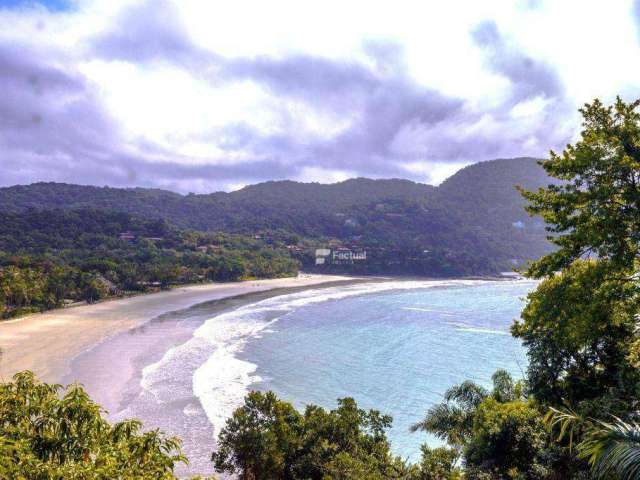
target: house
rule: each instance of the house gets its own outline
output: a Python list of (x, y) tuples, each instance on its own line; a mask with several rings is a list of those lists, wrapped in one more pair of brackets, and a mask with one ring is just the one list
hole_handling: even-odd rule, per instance
[(131, 241), (135, 240), (136, 237), (132, 232), (128, 231), (127, 232), (123, 232), (119, 234), (119, 238), (122, 240), (131, 242)]

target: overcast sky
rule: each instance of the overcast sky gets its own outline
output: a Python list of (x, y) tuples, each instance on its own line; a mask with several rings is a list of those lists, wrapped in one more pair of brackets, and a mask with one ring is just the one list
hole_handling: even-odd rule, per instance
[(406, 178), (436, 184), (466, 164), (488, 159), (521, 156), (544, 156), (575, 138), (580, 126), (576, 108), (597, 96), (609, 102), (619, 93), (625, 100), (640, 97), (640, 0), (400, 1), (299, 1), (94, 0), (0, 1), (0, 185), (53, 181), (101, 185), (158, 187), (184, 192), (227, 190), (270, 179), (331, 182), (357, 176)]

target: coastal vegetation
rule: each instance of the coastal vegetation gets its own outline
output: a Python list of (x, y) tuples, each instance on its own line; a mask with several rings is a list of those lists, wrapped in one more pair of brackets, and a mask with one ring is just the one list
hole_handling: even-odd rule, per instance
[[(626, 103), (619, 99), (610, 107), (597, 100), (580, 110), (584, 118), (580, 141), (542, 162), (543, 169), (557, 181), (535, 191), (521, 190), (531, 214), (543, 218), (555, 249), (529, 265), (524, 274), (540, 281), (510, 332), (526, 346), (529, 362), (524, 379), (516, 380), (502, 370), (493, 375), (491, 388), (468, 381), (447, 390), (442, 403), (432, 406), (412, 429), (437, 435), (447, 445), (434, 449), (423, 447), (421, 460), (415, 464), (393, 455), (386, 434), (393, 419), (375, 410), (362, 410), (352, 398), (341, 398), (333, 411), (309, 404), (302, 413), (270, 392), (251, 392), (221, 430), (212, 460), (217, 472), (235, 474), (245, 480), (326, 480), (330, 479), (481, 480), (638, 479), (640, 474), (640, 428), (638, 424), (640, 384), (640, 337), (638, 330), (640, 302), (640, 102)], [(172, 478), (175, 463), (182, 461), (178, 442), (157, 432), (141, 433), (137, 422), (110, 425), (100, 418), (100, 410), (79, 387), (71, 387), (60, 400), (58, 387), (38, 383), (31, 374), (21, 373), (0, 388), (0, 466), (16, 478)]]
[(281, 241), (270, 242), (235, 234), (197, 232), (178, 229), (161, 220), (149, 220), (126, 213), (87, 209), (31, 211), (20, 213), (0, 213), (0, 319), (63, 306), (67, 303), (81, 301), (93, 302), (108, 297), (164, 289), (176, 285), (209, 281), (230, 281), (255, 278), (270, 278), (296, 275), (299, 263), (291, 257)]
[(72, 385), (63, 390), (60, 385), (51, 385), (39, 382), (29, 371), (15, 374), (13, 381), (0, 384), (0, 478), (32, 480), (77, 479), (97, 480), (118, 479), (126, 480), (141, 479), (175, 480), (173, 472), (177, 464), (187, 462), (180, 450), (180, 440), (168, 437), (157, 431), (143, 431), (140, 421), (130, 420), (111, 424), (102, 417), (103, 410), (90, 399), (80, 385)]
[[(291, 248), (292, 256), (301, 262), (305, 270), (336, 273), (448, 276), (492, 274), (507, 270), (550, 251), (542, 221), (529, 218), (523, 210), (524, 202), (513, 185), (534, 189), (552, 182), (534, 158), (519, 158), (484, 162), (466, 167), (437, 187), (399, 179), (376, 180), (357, 178), (334, 184), (303, 183), (290, 181), (274, 181), (248, 186), (237, 191), (184, 195), (156, 189), (127, 189), (48, 183), (0, 188), (0, 211), (20, 215), (30, 211), (93, 209), (108, 212), (124, 212), (145, 219), (161, 219), (179, 229), (204, 232), (222, 232), (266, 239), (284, 239)], [(315, 265), (314, 250), (332, 244), (341, 245), (367, 250), (367, 261), (352, 265)]]
[[(550, 180), (534, 159), (512, 159), (487, 162), (465, 168), (436, 188), (405, 180), (379, 180), (355, 179), (331, 185), (307, 184), (288, 181), (259, 184), (235, 192), (185, 196), (161, 190), (108, 188), (48, 183), (0, 188), (0, 319), (46, 310), (81, 301), (92, 302), (108, 297), (151, 291), (189, 283), (293, 276), (301, 269), (326, 273), (421, 275), (437, 277), (496, 274), (550, 250), (541, 221), (527, 219), (514, 183), (534, 188)], [(315, 250), (332, 244), (367, 251), (367, 260), (359, 263), (316, 265)]]

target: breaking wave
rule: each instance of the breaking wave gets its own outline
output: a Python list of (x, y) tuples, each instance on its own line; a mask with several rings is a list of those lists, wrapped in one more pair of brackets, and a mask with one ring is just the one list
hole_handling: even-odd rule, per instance
[[(372, 294), (394, 290), (407, 290), (487, 284), (488, 280), (469, 280), (415, 281), (405, 280), (354, 284), (345, 286), (311, 289), (270, 298), (216, 315), (203, 323), (188, 341), (167, 351), (161, 360), (144, 368), (142, 373), (141, 386), (161, 404), (171, 402), (178, 397), (182, 398), (197, 397), (209, 421), (213, 426), (216, 436), (236, 408), (240, 406), (251, 385), (262, 379), (256, 374), (257, 365), (237, 357), (249, 340), (274, 331), (270, 327), (285, 315), (307, 305), (355, 296)], [(457, 326), (461, 329), (486, 333), (504, 333), (463, 326)], [(186, 375), (191, 377), (191, 382), (185, 380)], [(415, 306), (406, 309), (421, 310)]]

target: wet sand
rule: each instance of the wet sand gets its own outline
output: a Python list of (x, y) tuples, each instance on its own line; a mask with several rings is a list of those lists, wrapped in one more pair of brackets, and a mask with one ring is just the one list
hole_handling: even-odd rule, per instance
[(73, 359), (94, 347), (107, 338), (140, 326), (161, 315), (180, 310), (202, 303), (277, 289), (307, 287), (343, 281), (354, 281), (347, 277), (303, 274), (297, 277), (278, 279), (228, 283), (217, 283), (180, 287), (167, 291), (50, 311), (0, 323), (0, 347), (2, 354), (0, 361), (0, 378), (7, 380), (18, 371), (31, 370), (44, 380), (50, 382), (61, 382), (69, 379)]

